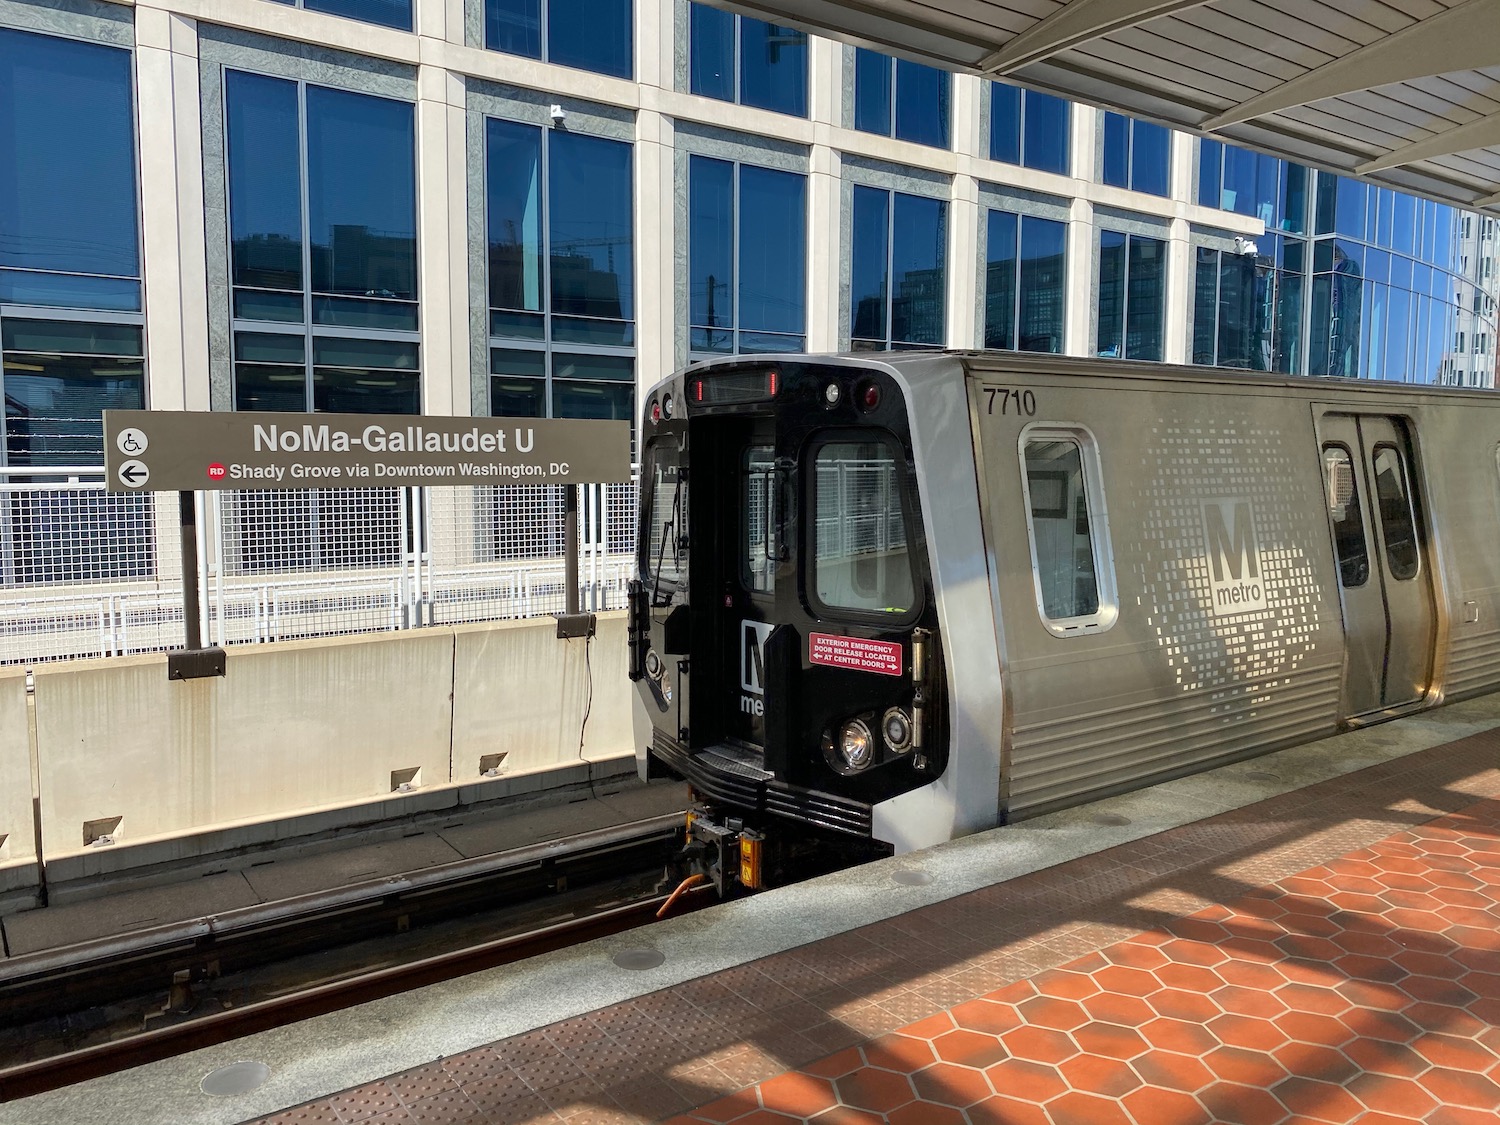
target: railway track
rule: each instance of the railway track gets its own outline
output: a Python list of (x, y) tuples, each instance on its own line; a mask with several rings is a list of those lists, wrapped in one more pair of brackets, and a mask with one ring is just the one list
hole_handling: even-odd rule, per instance
[[(107, 1039), (0, 1069), (1, 1103), (324, 1013), (648, 924), (666, 900), (654, 878), (681, 842), (682, 818), (673, 814), (498, 854), (133, 933), (10, 959), (0, 965), (0, 1011), (11, 1034), (42, 1024), (56, 1025), (60, 1016), (113, 1004), (138, 1014), (144, 1002), (191, 1005), (196, 993), (227, 979), (260, 975), (246, 1002), (172, 1016), (160, 1026), (127, 1034), (106, 1029)], [(419, 950), (421, 928), (481, 914), (503, 919), (505, 911), (520, 911), (522, 931), (425, 954), (387, 951), (376, 958), (396, 961), (371, 970), (355, 963), (334, 969), (334, 980), (286, 986), (276, 967), (301, 960), (304, 978), (310, 958), (371, 939), (407, 940)], [(676, 902), (674, 912), (695, 909), (714, 900), (713, 891), (700, 888)], [(491, 933), (517, 927), (514, 918), (494, 924)]]

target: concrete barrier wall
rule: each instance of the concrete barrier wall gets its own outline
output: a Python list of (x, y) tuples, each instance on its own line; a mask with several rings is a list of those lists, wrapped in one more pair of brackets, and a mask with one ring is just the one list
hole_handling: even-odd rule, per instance
[(32, 802), (32, 787), (25, 670), (13, 668), (0, 671), (0, 835), (5, 839), (0, 844), (0, 893), (22, 883), (28, 886), (36, 882), (32, 870), (35, 854)]
[[(412, 769), (416, 795), (479, 782), (481, 756), (504, 753), (503, 776), (580, 764), (578, 742), (591, 663), (594, 690), (583, 760), (591, 761), (631, 753), (629, 686), (624, 670), (624, 616), (604, 616), (586, 659), (584, 641), (558, 641), (551, 618), (230, 648), (225, 677), (169, 682), (163, 654), (37, 667), (35, 695), (44, 852), (49, 862), (71, 856), (84, 861), (77, 874), (123, 865), (119, 847), (364, 802), (389, 814), (393, 787)], [(86, 824), (121, 817), (114, 848), (87, 847)], [(26, 796), (25, 835), (30, 841), (30, 778), (28, 769), (18, 777)], [(24, 686), (21, 682), (21, 764), (26, 769)], [(4, 680), (0, 680), (0, 732), (8, 729)], [(5, 784), (0, 812), (9, 816), (11, 784)], [(10, 768), (9, 747), (0, 752), (0, 771)]]
[(542, 631), (531, 622), (456, 628), (453, 748), (454, 781), (477, 778), (482, 756), (505, 752), (504, 766), (510, 773), (546, 769), (582, 760), (593, 761), (634, 753), (630, 716), (630, 684), (626, 675), (625, 614), (599, 615), (597, 636), (591, 639), (558, 640), (551, 619)]

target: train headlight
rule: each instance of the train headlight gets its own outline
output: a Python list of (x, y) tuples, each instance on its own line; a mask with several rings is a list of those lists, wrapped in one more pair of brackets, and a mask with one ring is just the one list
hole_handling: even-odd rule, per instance
[(862, 770), (872, 762), (874, 754), (874, 740), (871, 730), (864, 721), (856, 719), (845, 723), (840, 732), (838, 747), (839, 753), (846, 767), (852, 772)]
[(665, 418), (671, 419), (673, 415), (674, 405), (673, 397), (669, 394), (663, 397), (662, 402), (662, 411)]
[(830, 407), (836, 406), (839, 402), (842, 394), (840, 385), (836, 382), (829, 382), (825, 387), (823, 392), (825, 404)]
[(912, 721), (906, 712), (899, 708), (893, 707), (885, 712), (882, 721), (882, 734), (887, 745), (893, 753), (902, 754), (910, 750), (912, 743)]

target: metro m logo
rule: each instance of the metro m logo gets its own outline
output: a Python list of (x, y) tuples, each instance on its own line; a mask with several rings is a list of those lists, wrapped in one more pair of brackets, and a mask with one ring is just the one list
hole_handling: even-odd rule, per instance
[(764, 675), (763, 671), (764, 665), (763, 651), (765, 642), (772, 629), (772, 624), (747, 620), (741, 622), (740, 639), (741, 673), (741, 689), (755, 695), (763, 695)]
[(1203, 513), (1213, 612), (1215, 616), (1248, 612), (1267, 608), (1266, 590), (1261, 578), (1259, 547), (1256, 537), (1252, 507), (1248, 500), (1229, 499), (1203, 501)]

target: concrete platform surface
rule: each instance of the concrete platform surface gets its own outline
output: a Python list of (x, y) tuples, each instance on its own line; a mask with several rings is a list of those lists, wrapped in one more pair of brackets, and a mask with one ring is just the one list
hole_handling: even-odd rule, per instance
[[(1500, 1105), (1500, 1045), (1495, 1036), (1500, 910), (1490, 878), (1500, 857), (1500, 698), (1490, 696), (670, 920), (651, 927), (0, 1107), (0, 1122), (234, 1122), (269, 1114), (265, 1122), (572, 1122), (581, 1125), (652, 1122), (980, 1123), (1158, 1125), (1222, 1121), (1405, 1121), (1465, 1125)], [(212, 1099), (198, 1087), (207, 1072), (240, 1059), (266, 1063), (271, 1079), (247, 1095)], [(662, 952), (663, 964), (641, 972), (617, 968), (612, 955), (645, 945)]]

